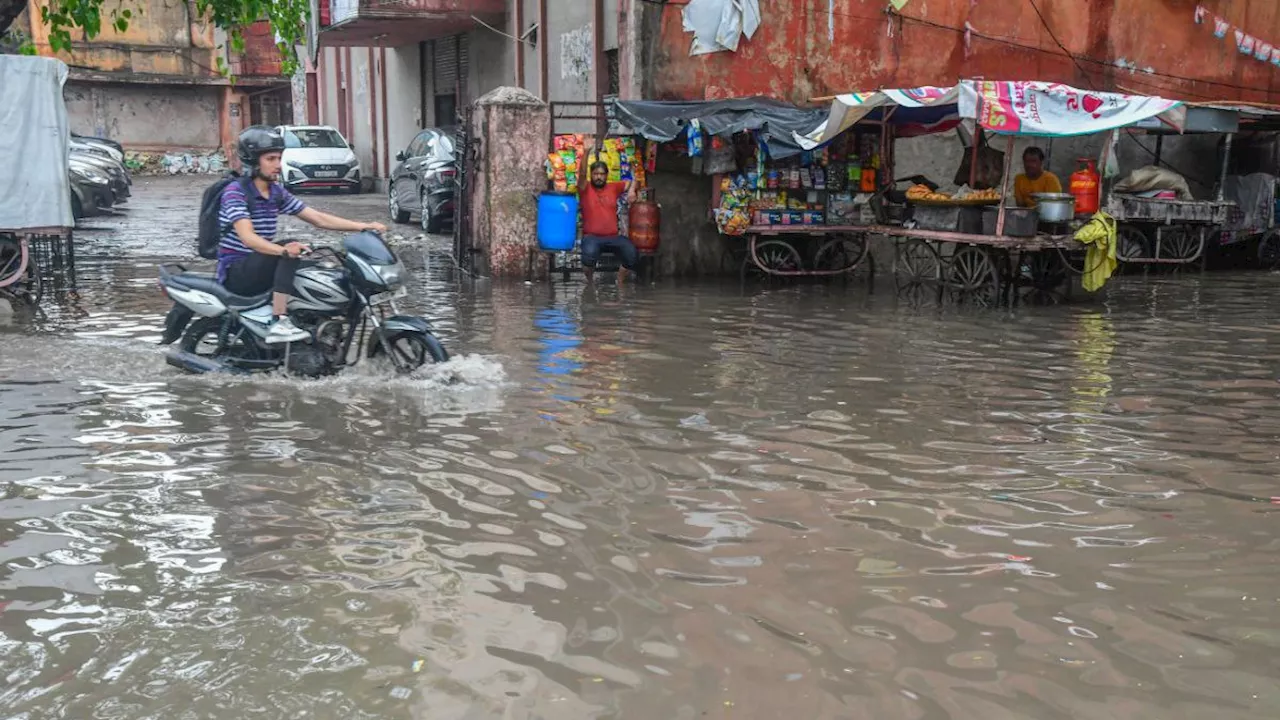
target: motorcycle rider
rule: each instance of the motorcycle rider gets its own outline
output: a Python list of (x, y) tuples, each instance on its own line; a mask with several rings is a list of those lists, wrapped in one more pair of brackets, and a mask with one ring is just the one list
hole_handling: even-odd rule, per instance
[(309, 251), (308, 246), (298, 242), (278, 243), (276, 239), (279, 214), (293, 215), (317, 228), (340, 231), (387, 231), (382, 223), (350, 221), (306, 206), (279, 183), (285, 141), (280, 129), (257, 125), (246, 128), (239, 136), (237, 153), (242, 166), (241, 173), (249, 182), (231, 182), (221, 194), (219, 220), (225, 230), (219, 243), (217, 278), (229, 291), (238, 295), (253, 296), (271, 289), (274, 319), (266, 339), (267, 343), (288, 343), (308, 339), (311, 334), (293, 325), (287, 314), (287, 306), (301, 255)]

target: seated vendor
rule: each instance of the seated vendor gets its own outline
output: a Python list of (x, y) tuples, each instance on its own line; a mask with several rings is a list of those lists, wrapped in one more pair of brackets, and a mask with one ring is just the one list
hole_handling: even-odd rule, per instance
[(1036, 202), (1032, 195), (1038, 193), (1063, 193), (1062, 186), (1058, 177), (1052, 173), (1044, 169), (1045, 155), (1041, 148), (1032, 146), (1026, 149), (1023, 154), (1024, 173), (1016, 176), (1014, 183), (1014, 191), (1016, 203), (1020, 207), (1035, 207)]
[[(590, 183), (580, 183), (580, 200), (583, 224), (583, 234), (581, 246), (581, 263), (588, 283), (593, 281), (595, 268), (603, 249), (610, 249), (618, 256), (621, 266), (618, 273), (619, 284), (623, 281), (627, 273), (635, 271), (638, 260), (638, 253), (631, 241), (620, 232), (618, 199), (626, 192), (628, 203), (634, 202), (636, 194), (632, 181), (608, 183), (609, 166), (598, 159), (589, 166)], [(591, 154), (591, 146), (587, 147), (582, 162)]]

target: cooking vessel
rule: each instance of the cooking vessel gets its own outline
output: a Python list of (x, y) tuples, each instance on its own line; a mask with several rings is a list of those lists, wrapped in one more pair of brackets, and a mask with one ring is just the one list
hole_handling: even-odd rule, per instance
[(1036, 207), (1039, 213), (1039, 221), (1045, 223), (1056, 223), (1065, 222), (1073, 219), (1075, 212), (1075, 196), (1067, 193), (1033, 193), (1032, 197), (1036, 202)]

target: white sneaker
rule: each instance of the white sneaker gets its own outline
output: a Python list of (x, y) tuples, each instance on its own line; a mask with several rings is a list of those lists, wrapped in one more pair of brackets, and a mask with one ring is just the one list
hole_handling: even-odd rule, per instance
[(273, 322), (265, 339), (267, 344), (282, 344), (302, 341), (312, 338), (310, 333), (295, 326), (287, 316), (277, 318)]

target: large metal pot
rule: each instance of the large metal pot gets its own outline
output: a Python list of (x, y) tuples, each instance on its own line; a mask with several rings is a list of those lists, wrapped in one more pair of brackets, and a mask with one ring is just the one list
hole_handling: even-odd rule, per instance
[(1032, 197), (1036, 202), (1040, 222), (1047, 223), (1058, 223), (1073, 220), (1075, 212), (1075, 196), (1067, 193), (1033, 193)]

